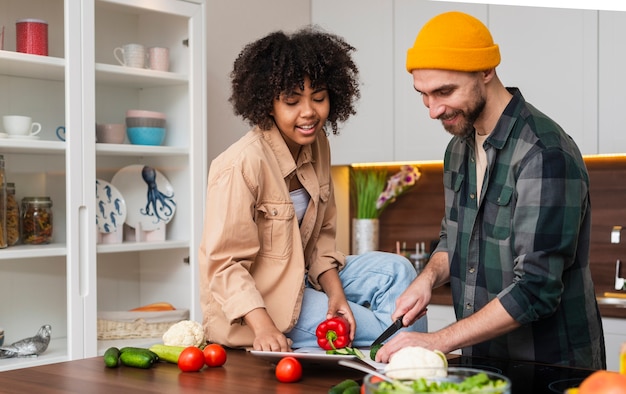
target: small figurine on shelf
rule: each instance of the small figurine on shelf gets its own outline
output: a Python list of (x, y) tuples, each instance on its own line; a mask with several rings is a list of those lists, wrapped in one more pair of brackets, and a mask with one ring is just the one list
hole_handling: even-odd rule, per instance
[(41, 327), (35, 336), (23, 339), (13, 343), (10, 345), (0, 347), (0, 358), (25, 357), (35, 357), (41, 354), (47, 350), (50, 340), (51, 326), (47, 324)]

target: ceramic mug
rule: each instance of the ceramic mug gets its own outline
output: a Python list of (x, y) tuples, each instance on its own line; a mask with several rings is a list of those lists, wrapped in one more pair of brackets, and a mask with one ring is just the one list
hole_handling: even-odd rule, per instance
[(114, 56), (119, 63), (124, 66), (128, 67), (141, 68), (145, 68), (146, 53), (144, 45), (138, 44), (130, 43), (114, 49)]
[(109, 143), (120, 144), (124, 143), (126, 135), (126, 124), (96, 124), (96, 141), (99, 143)]
[(36, 135), (40, 132), (42, 128), (41, 124), (36, 122), (32, 122), (32, 118), (27, 116), (13, 115), (3, 116), (3, 121), (4, 129), (9, 135), (20, 136), (32, 136)]
[(148, 51), (148, 67), (153, 70), (164, 71), (169, 71), (169, 49), (162, 47), (151, 47)]
[(56, 136), (62, 141), (66, 141), (65, 135), (66, 131), (65, 127), (63, 126), (59, 126), (56, 130)]

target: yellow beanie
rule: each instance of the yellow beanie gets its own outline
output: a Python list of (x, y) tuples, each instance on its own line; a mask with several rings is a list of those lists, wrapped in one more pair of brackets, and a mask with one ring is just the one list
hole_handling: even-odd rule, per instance
[(500, 63), (499, 46), (495, 44), (489, 31), (483, 23), (474, 17), (464, 13), (453, 11), (436, 16), (426, 23), (418, 34), (413, 47), (407, 51), (406, 68), (409, 73), (416, 69), (438, 69), (471, 72), (487, 70), (496, 66)]

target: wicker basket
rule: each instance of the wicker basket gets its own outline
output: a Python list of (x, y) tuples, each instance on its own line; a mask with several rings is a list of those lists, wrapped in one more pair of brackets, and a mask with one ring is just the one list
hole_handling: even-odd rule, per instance
[(99, 312), (97, 318), (97, 338), (100, 340), (123, 339), (154, 338), (160, 337), (174, 324), (182, 320), (187, 320), (189, 317), (189, 310), (185, 309), (156, 312)]

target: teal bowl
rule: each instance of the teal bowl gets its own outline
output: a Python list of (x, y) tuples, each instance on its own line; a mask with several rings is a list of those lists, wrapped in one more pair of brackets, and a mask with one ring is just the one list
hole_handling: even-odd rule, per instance
[(161, 127), (127, 127), (127, 135), (129, 140), (131, 144), (142, 145), (148, 145), (157, 146), (162, 144), (164, 140), (165, 136), (165, 128)]

